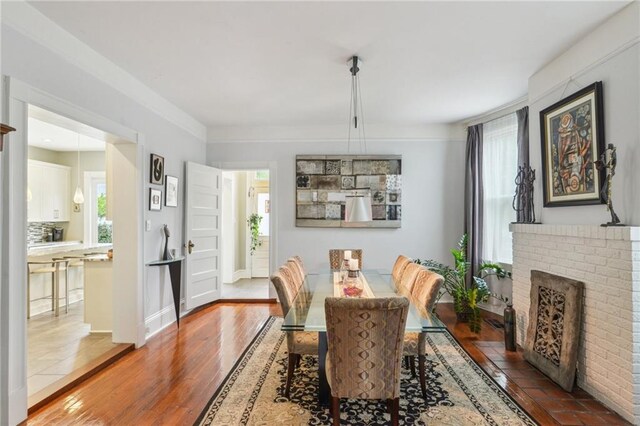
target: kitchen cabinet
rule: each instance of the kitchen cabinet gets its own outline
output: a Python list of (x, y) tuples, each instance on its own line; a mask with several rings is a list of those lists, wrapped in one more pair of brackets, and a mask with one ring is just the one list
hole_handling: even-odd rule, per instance
[(32, 160), (28, 160), (28, 188), (30, 192), (30, 199), (28, 203), (28, 222), (65, 222), (70, 220), (70, 206), (71, 202), (70, 187), (70, 167), (49, 163)]

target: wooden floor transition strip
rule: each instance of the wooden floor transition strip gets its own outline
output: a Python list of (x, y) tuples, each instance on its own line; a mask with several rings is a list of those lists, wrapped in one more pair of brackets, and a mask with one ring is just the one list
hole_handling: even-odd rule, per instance
[(110, 365), (114, 363), (128, 353), (134, 350), (134, 344), (119, 344), (95, 359), (32, 395), (28, 399), (28, 414), (30, 415), (58, 397)]

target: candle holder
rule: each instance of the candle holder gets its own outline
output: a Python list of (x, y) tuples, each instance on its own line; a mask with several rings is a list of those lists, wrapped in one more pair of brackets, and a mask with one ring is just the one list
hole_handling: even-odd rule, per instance
[(358, 278), (359, 276), (359, 270), (349, 270), (348, 273), (348, 277), (351, 278)]

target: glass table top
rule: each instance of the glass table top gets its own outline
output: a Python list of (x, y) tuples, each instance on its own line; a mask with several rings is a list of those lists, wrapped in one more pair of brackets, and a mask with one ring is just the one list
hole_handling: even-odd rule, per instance
[[(311, 331), (322, 332), (326, 331), (326, 326), (324, 304), (325, 298), (334, 296), (333, 272), (307, 275), (301, 288), (284, 320), (282, 331)], [(410, 305), (405, 332), (432, 332), (443, 331), (447, 328), (435, 315), (417, 304), (410, 296)], [(369, 286), (375, 297), (402, 297), (396, 291), (391, 275), (382, 273), (376, 270), (364, 270), (363, 273)]]

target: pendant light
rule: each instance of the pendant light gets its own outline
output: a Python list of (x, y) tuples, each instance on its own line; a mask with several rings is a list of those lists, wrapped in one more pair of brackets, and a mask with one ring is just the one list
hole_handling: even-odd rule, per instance
[[(351, 124), (358, 134), (360, 153), (366, 155), (366, 140), (364, 128), (364, 122), (361, 97), (360, 84), (358, 73), (361, 62), (358, 56), (352, 56), (348, 62), (350, 66), (351, 80), (351, 89), (350, 110), (348, 140), (347, 152), (351, 154)], [(345, 217), (345, 222), (367, 222), (372, 221), (372, 213), (371, 198), (370, 194), (359, 194), (356, 191), (351, 195), (346, 196)], [(359, 127), (358, 115), (361, 118)]]
[(73, 199), (74, 203), (79, 204), (84, 204), (84, 196), (81, 188), (80, 181), (80, 136), (78, 133), (77, 138), (77, 186), (74, 195)]

